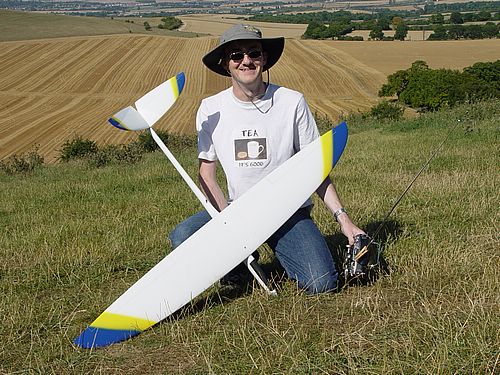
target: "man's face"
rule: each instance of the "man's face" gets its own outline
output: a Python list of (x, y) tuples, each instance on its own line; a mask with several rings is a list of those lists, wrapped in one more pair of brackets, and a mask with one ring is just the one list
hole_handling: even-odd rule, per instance
[(267, 59), (265, 52), (262, 51), (262, 47), (260, 41), (235, 41), (228, 46), (225, 51), (224, 66), (229, 72), (234, 79), (244, 84), (250, 84), (261, 78), (263, 68), (266, 63)]

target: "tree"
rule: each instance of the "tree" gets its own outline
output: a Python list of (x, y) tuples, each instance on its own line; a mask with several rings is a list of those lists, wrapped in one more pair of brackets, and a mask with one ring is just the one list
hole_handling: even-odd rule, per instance
[(403, 24), (404, 22), (403, 18), (398, 16), (394, 16), (396, 17), (393, 17), (391, 22), (393, 29), (396, 29), (398, 25)]
[(413, 62), (410, 68), (410, 71), (413, 73), (422, 71), (429, 70), (429, 67), (426, 61), (421, 60), (417, 60)]
[(408, 33), (409, 28), (408, 27), (408, 26), (403, 23), (400, 23), (396, 28), (395, 34), (394, 35), (394, 39), (397, 40), (404, 41)]
[(378, 93), (378, 96), (383, 97), (387, 97), (396, 95), (399, 100), (399, 95), (405, 90), (408, 84), (409, 80), (409, 70), (400, 70), (388, 76), (388, 82), (382, 86)]
[(464, 22), (462, 16), (460, 12), (452, 12), (450, 16), (450, 23), (455, 24), (463, 24)]
[(145, 30), (150, 31), (151, 29), (151, 28), (150, 24), (146, 21), (144, 23)]
[(163, 23), (163, 28), (169, 30), (173, 30), (178, 29), (181, 25), (182, 27), (182, 21), (176, 17), (168, 16), (161, 19), (161, 20)]
[(377, 21), (377, 26), (381, 28), (383, 30), (390, 30), (390, 23), (389, 19), (385, 18), (379, 18)]
[(332, 22), (328, 28), (328, 37), (335, 38), (337, 38), (347, 34), (353, 31), (353, 27), (351, 24), (347, 23), (340, 23), (334, 22), (333, 24)]
[(377, 26), (371, 30), (369, 36), (372, 40), (381, 40), (384, 38), (384, 34), (382, 28), (379, 26)]
[(483, 37), (488, 38), (494, 38), (499, 36), (500, 29), (500, 25), (496, 24), (495, 25), (493, 22), (489, 22), (482, 26)]
[(495, 62), (482, 62), (476, 63), (469, 67), (464, 68), (464, 73), (470, 74), (476, 78), (481, 80), (489, 84), (496, 90), (500, 92), (500, 60), (496, 60)]
[(451, 25), (448, 30), (448, 38), (451, 39), (456, 39), (454, 40), (463, 39), (465, 36), (465, 29), (463, 25)]
[(435, 14), (431, 15), (430, 19), (430, 23), (433, 24), (444, 24), (444, 16), (440, 13)]
[(328, 30), (327, 26), (321, 23), (317, 22), (311, 22), (306, 29), (306, 30), (302, 36), (305, 39), (323, 39), (327, 37), (327, 34)]
[(491, 13), (489, 11), (485, 11), (483, 10), (478, 13), (476, 17), (477, 21), (487, 21), (491, 20)]
[(444, 40), (448, 39), (447, 32), (446, 28), (442, 25), (438, 25), (434, 27), (433, 32), (434, 30), (433, 34), (430, 35), (428, 39), (431, 40)]
[(495, 97), (500, 97), (500, 60), (493, 63), (479, 63), (465, 69), (463, 73), (455, 70), (440, 69), (434, 70), (429, 68), (425, 61), (415, 61), (409, 69), (399, 71), (389, 76), (387, 84), (383, 85), (378, 96), (387, 96), (398, 95), (398, 100), (414, 108), (420, 108), (426, 110), (437, 110), (449, 106), (453, 106), (467, 100), (472, 101)]
[(482, 25), (470, 25), (465, 27), (464, 32), (464, 38), (469, 39), (481, 39), (483, 35), (482, 29)]
[(422, 108), (426, 110), (436, 110), (444, 107), (453, 105), (454, 100), (450, 99), (450, 89), (459, 83), (458, 75), (444, 69), (436, 71), (429, 69), (416, 71), (411, 73), (408, 85), (404, 91), (400, 94), (400, 100), (414, 108)]
[(471, 22), (475, 21), (475, 14), (473, 13), (464, 13), (462, 14), (462, 18), (464, 22), (464, 23)]

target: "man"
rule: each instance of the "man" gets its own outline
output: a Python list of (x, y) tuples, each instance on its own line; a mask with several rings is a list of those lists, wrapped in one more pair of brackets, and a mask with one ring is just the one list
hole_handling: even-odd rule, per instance
[[(302, 94), (286, 88), (264, 82), (262, 73), (269, 70), (280, 59), (284, 46), (284, 38), (263, 38), (259, 30), (251, 26), (235, 25), (222, 35), (218, 46), (203, 57), (203, 63), (216, 74), (231, 77), (231, 87), (202, 101), (197, 114), (199, 173), (200, 184), (211, 203), (220, 211), (268, 174), (319, 136), (315, 121)], [(300, 288), (311, 294), (336, 290), (338, 276), (332, 256), (322, 235), (310, 216), (312, 203), (309, 198), (297, 212), (272, 235), (267, 241), (289, 277), (297, 282)], [(343, 208), (332, 182), (328, 177), (316, 191), (331, 211), (351, 244), (354, 236), (365, 232), (354, 225)], [(169, 236), (174, 248), (181, 243), (210, 220), (209, 214), (204, 211), (189, 218), (177, 226)], [(226, 176), (228, 186), (229, 202), (225, 197), (216, 177), (217, 161), (221, 164)], [(230, 280), (241, 273), (241, 264), (224, 280)]]

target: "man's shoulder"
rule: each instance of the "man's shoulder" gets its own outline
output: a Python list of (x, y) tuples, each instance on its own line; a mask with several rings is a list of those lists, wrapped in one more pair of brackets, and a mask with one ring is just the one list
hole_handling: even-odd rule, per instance
[(292, 98), (299, 99), (303, 97), (303, 95), (301, 92), (282, 86), (271, 84), (270, 87), (273, 91), (279, 95), (286, 97)]
[(215, 94), (205, 98), (201, 100), (203, 104), (208, 105), (218, 103), (222, 100), (227, 100), (228, 96), (230, 96), (230, 92), (231, 88), (227, 88), (227, 89), (221, 91)]

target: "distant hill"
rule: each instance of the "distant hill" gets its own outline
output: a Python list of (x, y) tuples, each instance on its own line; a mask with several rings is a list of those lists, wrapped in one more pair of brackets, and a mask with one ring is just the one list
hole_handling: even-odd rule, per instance
[(0, 9), (0, 42), (64, 37), (77, 36), (107, 35), (112, 34), (128, 34), (132, 33), (137, 34), (179, 36), (189, 36), (193, 34), (176, 31), (161, 30), (156, 28), (157, 24), (150, 21), (149, 22), (153, 28), (151, 31), (146, 31), (142, 22), (136, 20), (135, 23), (125, 22), (125, 19), (115, 19), (91, 17), (70, 16), (64, 15), (11, 11)]

